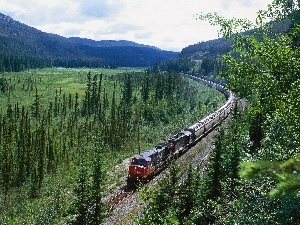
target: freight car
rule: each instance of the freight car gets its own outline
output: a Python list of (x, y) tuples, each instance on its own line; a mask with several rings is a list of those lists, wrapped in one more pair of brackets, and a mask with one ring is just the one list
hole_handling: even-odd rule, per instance
[(211, 82), (201, 78), (189, 75), (185, 75), (190, 78), (199, 82), (201, 82), (210, 87), (214, 88), (222, 93), (226, 96), (227, 100), (219, 109), (176, 134), (166, 141), (157, 145), (152, 149), (139, 154), (132, 157), (130, 163), (128, 171), (127, 182), (127, 186), (133, 186), (137, 185), (137, 183), (146, 181), (152, 179), (152, 177), (161, 171), (166, 165), (168, 160), (172, 159), (176, 155), (182, 154), (189, 149), (190, 146), (198, 141), (212, 130), (223, 120), (228, 116), (233, 106), (235, 98), (233, 92), (226, 90), (222, 85)]

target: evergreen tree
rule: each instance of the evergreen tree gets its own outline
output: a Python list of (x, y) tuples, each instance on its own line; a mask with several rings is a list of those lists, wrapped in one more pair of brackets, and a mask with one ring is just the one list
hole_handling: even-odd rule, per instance
[(87, 225), (88, 223), (88, 216), (89, 202), (88, 204), (89, 196), (89, 187), (88, 172), (86, 167), (82, 164), (81, 163), (79, 170), (76, 184), (75, 185), (74, 192), (75, 198), (73, 202), (73, 210), (75, 214), (75, 218), (72, 222), (72, 224), (77, 225)]
[(6, 80), (6, 78), (2, 77), (0, 79), (0, 92), (4, 93), (2, 94), (6, 93), (6, 92), (8, 89), (8, 84)]
[(91, 210), (89, 210), (90, 215), (89, 224), (94, 225), (100, 225), (102, 222), (104, 218), (104, 211), (105, 209), (103, 204), (101, 200), (102, 200), (102, 196), (101, 195), (103, 187), (104, 177), (104, 172), (102, 166), (102, 151), (101, 147), (95, 146), (94, 149), (93, 165), (91, 166), (93, 167), (92, 172), (92, 181), (91, 188), (90, 192), (91, 192), (90, 202), (89, 202)]
[(37, 168), (34, 166), (31, 172), (31, 176), (30, 189), (29, 196), (32, 198), (36, 198), (39, 194), (40, 193), (39, 190), (39, 179), (37, 173)]
[(36, 88), (34, 99), (34, 102), (31, 107), (31, 115), (36, 118), (40, 117), (40, 104), (38, 92), (37, 87)]
[(40, 135), (39, 140), (38, 158), (38, 169), (39, 185), (39, 189), (41, 189), (42, 183), (44, 179), (45, 156), (46, 150), (46, 132), (44, 122), (44, 118), (43, 121), (41, 125), (41, 127), (39, 131), (40, 132), (39, 135)]
[(123, 97), (124, 101), (125, 99), (126, 104), (130, 104), (132, 99), (133, 94), (132, 79), (132, 75), (128, 73), (124, 77), (124, 82)]
[(144, 103), (146, 103), (148, 98), (149, 98), (150, 90), (150, 70), (148, 70), (150, 69), (146, 70), (145, 74), (144, 74), (142, 86), (141, 91), (142, 98)]
[(108, 144), (109, 144), (114, 151), (117, 146), (118, 146), (117, 139), (117, 128), (116, 111), (115, 89), (115, 86), (114, 84), (114, 89), (112, 99), (110, 115), (110, 128)]
[(196, 178), (196, 174), (194, 172), (193, 174), (193, 169), (192, 164), (189, 164), (188, 171), (187, 169), (186, 177), (179, 189), (179, 205), (177, 206), (179, 209), (179, 213), (178, 217), (182, 222), (187, 217), (188, 217), (195, 206), (196, 201), (198, 192), (197, 194)]

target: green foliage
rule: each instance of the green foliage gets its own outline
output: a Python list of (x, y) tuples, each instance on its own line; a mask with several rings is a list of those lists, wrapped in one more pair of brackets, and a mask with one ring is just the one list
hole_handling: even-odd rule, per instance
[(87, 168), (83, 165), (81, 165), (79, 170), (78, 175), (77, 181), (74, 190), (74, 194), (75, 196), (73, 206), (73, 210), (75, 214), (74, 219), (74, 221), (72, 221), (72, 225), (73, 224), (81, 225), (88, 224), (88, 220), (89, 200), (89, 180)]
[(72, 216), (70, 223), (75, 224), (82, 224), (97, 225), (101, 223), (105, 217), (105, 211), (106, 209), (102, 201), (102, 195), (104, 184), (104, 176), (102, 156), (103, 156), (101, 146), (100, 148), (98, 144), (93, 147), (94, 152), (92, 162), (91, 169), (82, 163), (79, 169), (75, 186), (73, 191), (74, 197), (71, 207), (69, 211)]
[[(198, 17), (203, 20), (208, 20), (211, 24), (220, 26), (220, 34), (227, 38), (231, 38), (233, 42), (232, 51), (221, 57), (227, 68), (221, 75), (228, 81), (228, 87), (233, 90), (247, 102), (247, 109), (241, 113), (235, 110), (232, 116), (232, 120), (225, 131), (221, 131), (215, 142), (215, 148), (210, 157), (207, 170), (203, 176), (196, 174), (200, 178), (198, 183), (194, 181), (192, 186), (178, 187), (176, 189), (173, 203), (166, 208), (160, 208), (160, 202), (156, 197), (163, 194), (152, 194), (149, 202), (151, 207), (147, 210), (143, 219), (150, 218), (152, 214), (157, 218), (168, 217), (165, 215), (175, 215), (180, 224), (300, 224), (299, 210), (300, 206), (299, 201), (300, 179), (299, 175), (300, 149), (299, 136), (300, 132), (299, 83), (299, 10), (299, 1), (282, 1), (278, 0), (269, 5), (268, 9), (259, 11), (255, 25), (246, 20), (234, 19), (226, 19), (216, 13), (202, 14)], [(192, 187), (192, 193), (196, 193), (196, 197), (190, 196), (192, 208), (185, 211), (186, 204), (179, 204), (187, 201), (185, 196), (179, 194)], [(292, 23), (288, 23), (289, 27), (278, 32), (274, 29), (279, 20), (292, 18)], [(254, 30), (241, 33), (251, 28)], [(163, 189), (165, 184), (160, 184)]]
[(178, 193), (176, 192), (178, 179), (178, 168), (174, 167), (174, 163), (171, 163), (170, 170), (168, 176), (164, 179), (159, 182), (160, 189), (156, 193), (152, 191), (148, 191), (145, 187), (143, 197), (147, 202), (147, 206), (143, 213), (143, 216), (135, 220), (135, 224), (181, 224), (178, 218), (177, 213), (176, 201), (178, 198)]
[(90, 199), (90, 207), (91, 209), (89, 213), (91, 214), (89, 220), (90, 218), (90, 223), (88, 224), (96, 225), (101, 224), (105, 216), (105, 208), (102, 201), (102, 193), (104, 188), (105, 174), (103, 167), (102, 157), (103, 155), (103, 149), (99, 147), (98, 148), (97, 145), (94, 148), (94, 154), (92, 168), (92, 182), (90, 190), (91, 194)]
[(239, 174), (244, 178), (249, 179), (253, 179), (261, 177), (271, 177), (277, 180), (277, 186), (270, 191), (270, 197), (277, 197), (281, 195), (299, 195), (300, 189), (300, 178), (299, 174), (300, 168), (300, 155), (298, 155), (294, 158), (292, 158), (282, 163), (272, 161), (272, 162), (268, 161), (246, 162), (241, 165), (242, 169)]
[(176, 172), (173, 168), (176, 163), (171, 163), (170, 175), (164, 180), (159, 183), (159, 190), (155, 193), (146, 193), (144, 199), (147, 205), (143, 213), (143, 217), (138, 220), (138, 223), (145, 224), (145, 221), (154, 221), (159, 224), (161, 219), (170, 216), (174, 216), (180, 224), (212, 224), (222, 221), (222, 215), (217, 213), (216, 206), (222, 209), (223, 205), (235, 198), (240, 185), (239, 178), (237, 174), (239, 165), (241, 158), (240, 148), (234, 146), (245, 146), (244, 134), (238, 132), (243, 125), (240, 120), (239, 123), (232, 123), (226, 132), (221, 129), (214, 143), (215, 147), (209, 158), (208, 166), (207, 170), (202, 177), (202, 168), (190, 165), (185, 174)]
[[(254, 224), (258, 223), (295, 224), (299, 223), (299, 217), (297, 211), (299, 207), (299, 170), (299, 94), (299, 20), (297, 16), (299, 8), (299, 1), (273, 1), (266, 10), (260, 10), (255, 24), (250, 24), (247, 20), (231, 19), (226, 19), (214, 13), (201, 15), (200, 19), (208, 20), (212, 24), (221, 26), (220, 32), (223, 36), (233, 38), (232, 52), (221, 57), (228, 69), (221, 74), (228, 82), (228, 87), (232, 89), (241, 97), (246, 99), (248, 108), (244, 115), (244, 129), (233, 130), (233, 134), (243, 132), (250, 142), (240, 145), (234, 137), (227, 145), (231, 149), (228, 153), (234, 158), (239, 155), (244, 158), (241, 167), (240, 175), (250, 181), (240, 179), (231, 198), (223, 197), (223, 201), (229, 201), (230, 208), (223, 204), (217, 202), (216, 206), (221, 213), (220, 215), (215, 215), (216, 221), (221, 220), (226, 223)], [(225, 160), (222, 164), (223, 169), (229, 166), (227, 172), (231, 181), (228, 190), (232, 190), (231, 186), (237, 176), (237, 164), (231, 164)], [(285, 21), (281, 22), (289, 25), (288, 29), (281, 29), (280, 33), (274, 30), (280, 19)], [(239, 33), (245, 29), (253, 28), (251, 32)], [(292, 18), (291, 24), (286, 22), (286, 18)], [(231, 130), (226, 135), (231, 137)], [(234, 154), (239, 148), (239, 154)], [(197, 210), (201, 215), (202, 210)]]
[(181, 57), (174, 59), (167, 60), (154, 65), (152, 69), (156, 72), (161, 71), (178, 72), (176, 73), (183, 72), (194, 72), (191, 70), (195, 67), (196, 63), (196, 62), (188, 57), (181, 56)]
[[(125, 159), (137, 153), (139, 147), (142, 151), (169, 137), (183, 128), (184, 124), (190, 124), (214, 109), (220, 105), (224, 98), (221, 94), (187, 78), (174, 74), (156, 74), (149, 71), (111, 70), (60, 69), (30, 70), (18, 73), (3, 73), (4, 92), (0, 92), (0, 190), (0, 210), (0, 221), (1, 225), (13, 220), (15, 223), (34, 224), (45, 220), (45, 224), (81, 221), (91, 224), (100, 224), (105, 215), (103, 215), (104, 208), (101, 203), (102, 194), (108, 192), (107, 188), (118, 184), (118, 177), (124, 176), (127, 170), (122, 170), (122, 175), (111, 175), (109, 179), (104, 179), (107, 170), (111, 174), (114, 167)], [(89, 213), (85, 215), (87, 209)]]
[(225, 38), (229, 38), (234, 34), (241, 32), (244, 30), (247, 30), (253, 25), (252, 22), (246, 19), (239, 19), (237, 18), (227, 19), (219, 15), (219, 14), (215, 12), (213, 13), (201, 14), (197, 15), (197, 19), (202, 20), (206, 20), (212, 25), (216, 26), (220, 26), (219, 33), (221, 35), (225, 37)]

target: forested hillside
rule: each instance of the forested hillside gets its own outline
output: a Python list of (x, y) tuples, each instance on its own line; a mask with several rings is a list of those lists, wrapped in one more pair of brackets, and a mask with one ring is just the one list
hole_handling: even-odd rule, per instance
[[(300, 224), (300, 92), (300, 13), (299, 9), (300, 1), (278, 1), (273, 2), (267, 10), (263, 10), (258, 13), (257, 23), (253, 24), (247, 20), (227, 19), (217, 14), (200, 14), (199, 18), (221, 26), (223, 37), (232, 39), (232, 52), (221, 56), (226, 68), (220, 75), (228, 81), (227, 87), (234, 90), (242, 101), (236, 105), (230, 122), (223, 128), (219, 129), (219, 133), (214, 142), (214, 148), (207, 165), (192, 168), (192, 165), (184, 171), (174, 165), (170, 168), (170, 173), (160, 184), (159, 190), (146, 190), (143, 195), (147, 205), (141, 217), (135, 219), (136, 224), (280, 224), (289, 225)], [(288, 18), (291, 22), (287, 32), (273, 33), (272, 25), (268, 21), (280, 21)], [(246, 27), (256, 31), (243, 35), (239, 32)], [(185, 179), (181, 186), (178, 185), (184, 174)]]
[(193, 58), (196, 59), (201, 59), (206, 54), (211, 54), (220, 55), (226, 53), (228, 53), (231, 49), (232, 41), (224, 38), (218, 38), (220, 39), (211, 40), (202, 42), (192, 45), (186, 47), (182, 49), (180, 56), (184, 57), (188, 56)]
[[(157, 70), (162, 70), (182, 72), (186, 72), (199, 73), (207, 79), (220, 81), (218, 75), (222, 71), (226, 69), (226, 66), (223, 64), (221, 56), (223, 54), (229, 53), (232, 49), (232, 38), (226, 38), (222, 37), (217, 39), (200, 42), (183, 48), (178, 58), (169, 60), (162, 62), (158, 63), (154, 68)], [(283, 20), (279, 21), (268, 21), (268, 26), (270, 27), (269, 34), (271, 36), (275, 36), (279, 34), (287, 32), (290, 26), (291, 22), (287, 17)], [(254, 26), (252, 29), (246, 31), (244, 30), (238, 31), (240, 35), (250, 35), (254, 33), (256, 29)]]
[(138, 67), (148, 67), (155, 63), (168, 59), (177, 57), (177, 53), (173, 52), (163, 51), (155, 48), (151, 48), (136, 44), (134, 47), (132, 43), (123, 46), (97, 47), (89, 45), (77, 43), (59, 35), (45, 33), (14, 20), (8, 16), (0, 13), (0, 71), (19, 71), (30, 68), (41, 68), (54, 66), (57, 67), (86, 67), (93, 68), (97, 67), (114, 68), (119, 66)]
[(93, 47), (117, 47), (121, 46), (140, 47), (146, 47), (154, 49), (159, 50), (159, 48), (152, 46), (145, 45), (136, 43), (131, 41), (123, 40), (105, 40), (97, 41), (89, 39), (76, 37), (70, 37), (67, 39), (75, 43), (76, 43)]

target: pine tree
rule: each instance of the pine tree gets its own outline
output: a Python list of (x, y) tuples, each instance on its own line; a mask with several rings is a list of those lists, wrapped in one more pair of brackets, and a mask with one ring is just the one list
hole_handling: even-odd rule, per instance
[(4, 188), (4, 202), (6, 202), (7, 196), (10, 189), (11, 185), (13, 181), (13, 158), (11, 150), (11, 144), (6, 144), (2, 150), (1, 159), (1, 168), (1, 182)]
[(242, 130), (241, 127), (243, 123), (242, 123), (238, 109), (237, 101), (236, 100), (235, 104), (233, 116), (233, 120), (229, 128), (229, 134), (228, 134), (230, 143), (224, 144), (228, 146), (229, 151), (227, 155), (226, 154), (228, 165), (229, 163), (229, 169), (228, 173), (226, 177), (228, 177), (230, 184), (230, 194), (232, 197), (236, 196), (237, 191), (236, 189), (238, 185), (238, 180), (240, 179), (239, 174), (239, 166), (241, 159), (241, 152), (243, 148), (242, 137), (241, 132), (242, 134)]
[(79, 97), (78, 92), (76, 92), (75, 97), (74, 112), (74, 120), (77, 121), (77, 119), (79, 115), (78, 116), (79, 112)]
[(150, 93), (150, 71), (151, 70), (147, 69), (143, 77), (143, 81), (141, 91), (142, 98), (144, 103), (146, 103), (149, 97)]
[(56, 89), (56, 93), (54, 101), (54, 115), (56, 118), (59, 114), (59, 101), (58, 96), (58, 92)]
[(36, 198), (39, 194), (39, 179), (37, 174), (37, 170), (36, 166), (34, 166), (31, 172), (31, 176), (30, 189), (29, 196), (32, 198)]
[(103, 182), (104, 178), (104, 174), (102, 166), (102, 151), (101, 146), (100, 148), (99, 145), (94, 147), (93, 168), (92, 174), (91, 195), (89, 203), (91, 210), (89, 210), (90, 214), (89, 217), (90, 219), (89, 224), (94, 225), (100, 225), (102, 222), (104, 218), (104, 206), (101, 200), (102, 196), (101, 195)]
[(179, 213), (179, 217), (181, 221), (190, 214), (195, 205), (197, 196), (197, 190), (195, 178), (195, 174), (193, 173), (193, 169), (192, 164), (190, 164), (187, 171), (186, 177), (179, 189), (179, 206), (178, 206), (180, 209)]
[(79, 170), (78, 176), (75, 188), (74, 189), (74, 198), (75, 198), (73, 202), (73, 210), (75, 214), (75, 220), (71, 222), (73, 223), (71, 224), (78, 225), (87, 225), (88, 223), (88, 209), (89, 205), (88, 202), (89, 196), (88, 185), (89, 187), (88, 180), (88, 172), (86, 167), (81, 163)]
[(114, 84), (114, 89), (112, 99), (110, 115), (110, 122), (109, 143), (108, 143), (114, 151), (118, 144), (116, 143), (117, 141), (116, 135), (117, 129), (116, 112), (116, 108), (115, 91), (115, 86)]
[(46, 131), (44, 125), (44, 117), (36, 135), (36, 141), (37, 147), (36, 145), (37, 161), (37, 168), (38, 186), (38, 190), (41, 190), (43, 180), (44, 180), (45, 161), (46, 147)]
[(200, 194), (199, 198), (197, 202), (197, 206), (200, 210), (201, 213), (194, 218), (194, 223), (199, 224), (214, 224), (216, 219), (214, 211), (214, 203), (218, 202), (221, 195), (221, 182), (224, 174), (222, 173), (221, 166), (221, 162), (222, 140), (224, 137), (224, 131), (222, 127), (214, 142), (214, 148), (209, 158), (209, 163), (207, 171), (205, 172), (203, 180), (201, 184), (200, 190)]
[(133, 94), (132, 79), (132, 75), (130, 74), (126, 74), (124, 77), (124, 83), (123, 94), (123, 98), (127, 104), (130, 104), (132, 99)]
[(31, 115), (36, 118), (40, 117), (40, 104), (38, 92), (37, 87), (36, 88), (34, 99), (34, 102), (31, 107)]
[(222, 143), (222, 139), (224, 136), (224, 130), (222, 129), (221, 128), (220, 133), (217, 137), (215, 143), (214, 142), (215, 147), (213, 151), (213, 157), (209, 160), (211, 160), (211, 168), (208, 173), (208, 176), (210, 176), (210, 182), (211, 189), (208, 193), (207, 197), (209, 198), (207, 199), (216, 200), (221, 194), (221, 179), (222, 175), (221, 168), (221, 159)]

